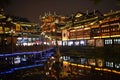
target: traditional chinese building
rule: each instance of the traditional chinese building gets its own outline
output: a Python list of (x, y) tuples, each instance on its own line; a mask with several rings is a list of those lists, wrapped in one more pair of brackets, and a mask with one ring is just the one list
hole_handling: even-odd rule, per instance
[(92, 11), (94, 12), (84, 14), (79, 12), (72, 16), (72, 18), (67, 22), (66, 26), (62, 27), (64, 28), (62, 32), (62, 37), (63, 43), (67, 44), (69, 46), (75, 45), (80, 46), (97, 46), (114, 45), (119, 45), (120, 43), (120, 11), (110, 12), (106, 14), (102, 14), (98, 11)]

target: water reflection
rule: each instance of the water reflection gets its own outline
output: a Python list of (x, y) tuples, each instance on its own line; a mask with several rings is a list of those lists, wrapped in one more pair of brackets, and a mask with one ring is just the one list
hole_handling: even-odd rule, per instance
[(105, 71), (117, 73), (120, 73), (120, 61), (115, 61), (115, 59), (109, 59), (105, 58), (107, 59), (102, 58), (98, 58), (97, 57), (95, 58), (94, 58), (90, 57), (92, 58), (88, 57), (90, 58), (86, 57), (79, 57), (67, 56), (63, 56), (63, 61), (67, 61), (70, 65), (78, 67), (80, 67), (80, 69), (84, 68), (88, 68), (89, 69), (90, 67), (91, 71), (92, 69), (97, 70), (101, 71), (99, 70)]

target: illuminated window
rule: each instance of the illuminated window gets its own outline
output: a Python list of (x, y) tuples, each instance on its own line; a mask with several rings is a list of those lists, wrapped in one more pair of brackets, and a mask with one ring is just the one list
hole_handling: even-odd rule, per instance
[(14, 64), (18, 64), (22, 61), (19, 60), (22, 59), (18, 56), (14, 58)]
[(74, 45), (77, 46), (81, 45), (80, 44), (80, 41), (74, 41)]
[(120, 39), (114, 39), (114, 44), (120, 44)]
[(86, 45), (86, 41), (85, 40), (81, 40), (80, 43), (81, 46), (85, 46)]
[(73, 46), (73, 41), (68, 41), (68, 46)]
[(62, 46), (60, 45), (62, 45), (62, 41), (58, 41), (58, 45)]
[(106, 62), (106, 67), (112, 67), (110, 68), (114, 67), (113, 62)]
[(96, 65), (95, 60), (96, 59), (88, 59), (88, 64), (91, 65), (95, 66)]
[(80, 58), (80, 63), (84, 65), (85, 64), (87, 63), (87, 59), (85, 58)]
[(67, 46), (67, 41), (63, 41), (63, 46)]
[(105, 39), (105, 44), (112, 44), (112, 42), (113, 44), (112, 39), (107, 39), (106, 41)]
[(116, 63), (115, 66), (115, 68), (120, 68), (120, 63)]

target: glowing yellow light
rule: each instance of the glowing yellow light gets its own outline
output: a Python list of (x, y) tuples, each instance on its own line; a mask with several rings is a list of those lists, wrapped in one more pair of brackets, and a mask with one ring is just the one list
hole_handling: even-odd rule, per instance
[(103, 71), (111, 72), (111, 70), (109, 69), (104, 68)]
[(91, 68), (91, 66), (83, 66), (86, 68)]
[(95, 70), (101, 70), (101, 68), (95, 68)]
[(120, 74), (120, 71), (112, 70), (113, 73)]
[(77, 66), (77, 64), (71, 63), (71, 65), (76, 66)]
[(113, 35), (110, 37), (120, 37), (120, 35)]
[(78, 64), (78, 67), (84, 67), (84, 65), (82, 65)]

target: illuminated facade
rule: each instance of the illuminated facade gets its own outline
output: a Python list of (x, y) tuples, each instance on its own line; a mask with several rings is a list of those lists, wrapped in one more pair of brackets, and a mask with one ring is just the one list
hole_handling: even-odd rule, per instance
[[(41, 17), (40, 20), (42, 23), (42, 27), (41, 25), (42, 31), (45, 35), (49, 37), (49, 39), (52, 39), (52, 43), (53, 45), (55, 44), (54, 39), (59, 39), (59, 45), (64, 46), (94, 46), (98, 47), (108, 45), (119, 45), (120, 43), (120, 38), (119, 40), (120, 34), (120, 11), (110, 12), (106, 14), (102, 14), (97, 10), (90, 13), (85, 13), (79, 12), (74, 15), (73, 15), (69, 17), (64, 17), (59, 15), (53, 14), (55, 15), (49, 14), (45, 14), (45, 16)], [(58, 32), (57, 33), (57, 34), (54, 33)], [(57, 25), (56, 23), (57, 21)]]
[[(80, 46), (97, 46), (114, 45), (120, 45), (120, 11), (110, 12), (106, 14), (102, 15), (99, 11), (95, 11), (92, 13), (85, 14), (79, 13), (75, 14), (71, 20), (71, 21), (68, 22), (64, 28), (62, 32), (62, 38), (63, 42), (67, 41), (67, 44), (70, 45), (76, 45), (77, 41)], [(66, 26), (71, 25), (68, 27)]]
[[(36, 24), (25, 20), (18, 17), (12, 17), (4, 15), (3, 11), (1, 11), (0, 16), (0, 39), (1, 46), (4, 46), (4, 49), (1, 47), (2, 52), (6, 51), (7, 48), (11, 48), (11, 46), (12, 44), (12, 47), (18, 47), (16, 50), (18, 50), (21, 48), (18, 46), (29, 46), (38, 45), (38, 46), (42, 45), (42, 41), (44, 45), (56, 45), (56, 43), (55, 39), (57, 39), (58, 43), (58, 45), (65, 46), (95, 46), (99, 47), (109, 45), (119, 45), (120, 43), (120, 11), (110, 12), (106, 14), (102, 14), (98, 11), (96, 11), (89, 13), (84, 14), (84, 13), (79, 12), (74, 15), (67, 17), (59, 15), (53, 14), (53, 15), (49, 13), (50, 14), (46, 14), (42, 17), (40, 17), (40, 20), (42, 25), (40, 26), (39, 26)], [(12, 51), (15, 50), (14, 48), (13, 49)], [(41, 32), (40, 30), (41, 28)], [(5, 45), (7, 45), (6, 47)], [(22, 52), (22, 49), (21, 50)]]
[(42, 17), (40, 17), (40, 20), (42, 24), (41, 27), (43, 37), (44, 36), (47, 38), (52, 41), (52, 45), (56, 45), (56, 40), (58, 40), (58, 45), (62, 45), (61, 41), (62, 39), (62, 34), (61, 27), (62, 27), (66, 24), (65, 21), (67, 18), (67, 17), (60, 15), (58, 15), (54, 13), (55, 14), (47, 13), (49, 14), (45, 13), (46, 14)]
[[(29, 51), (33, 51), (35, 50), (33, 49), (38, 50), (42, 48), (39, 48), (42, 43), (41, 41), (40, 30), (40, 26), (38, 24), (34, 23), (31, 22), (24, 18), (13, 16), (9, 16), (4, 14), (4, 11), (1, 11), (0, 16), (0, 47), (1, 45), (0, 49), (0, 53), (9, 53), (18, 52)], [(36, 48), (32, 46), (37, 45)]]

